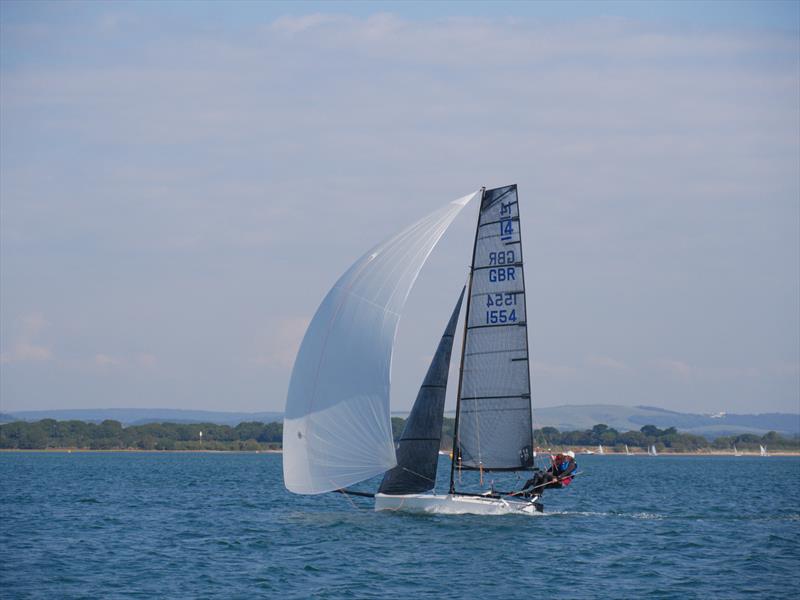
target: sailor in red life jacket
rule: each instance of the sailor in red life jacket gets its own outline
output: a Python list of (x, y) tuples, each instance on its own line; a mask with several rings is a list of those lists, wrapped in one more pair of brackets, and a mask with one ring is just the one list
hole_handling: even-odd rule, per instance
[(526, 482), (521, 491), (526, 495), (532, 495), (541, 494), (544, 489), (565, 487), (571, 483), (573, 473), (577, 470), (574, 452), (569, 451), (552, 456), (552, 465), (546, 472), (535, 472), (533, 477)]

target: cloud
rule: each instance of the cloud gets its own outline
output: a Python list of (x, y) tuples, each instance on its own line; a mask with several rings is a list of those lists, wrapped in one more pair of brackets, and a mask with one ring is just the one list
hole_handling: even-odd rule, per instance
[(156, 355), (149, 353), (123, 354), (96, 353), (91, 362), (94, 366), (102, 368), (122, 367), (129, 368), (150, 369), (156, 366), (157, 362)]
[(653, 361), (653, 365), (658, 369), (682, 378), (686, 378), (692, 375), (696, 371), (690, 365), (683, 361), (672, 359), (658, 359)]
[[(193, 379), (199, 354), (210, 365), (230, 364), (232, 347), (242, 349), (224, 384), (246, 405), (261, 406), (264, 396), (282, 397), (307, 319), (340, 272), (367, 247), (440, 204), (479, 186), (518, 182), (524, 213), (531, 341), (567, 364), (533, 364), (554, 397), (603, 401), (646, 390), (613, 389), (615, 385), (648, 386), (629, 377), (602, 377), (659, 356), (650, 368), (691, 382), (701, 395), (730, 397), (744, 405), (775, 390), (743, 389), (734, 377), (754, 377), (747, 369), (701, 369), (695, 362), (740, 365), (797, 361), (797, 197), (798, 131), (797, 38), (779, 33), (685, 28), (613, 19), (572, 22), (506, 18), (405, 19), (385, 14), (358, 17), (320, 13), (267, 20), (262, 15), (233, 27), (196, 16), (178, 26), (147, 11), (99, 5), (100, 20), (48, 24), (45, 36), (3, 23), (2, 137), (2, 309), (41, 297), (43, 313), (63, 315), (72, 328), (46, 329), (7, 341), (1, 360), (45, 361), (69, 351), (88, 373), (115, 365), (149, 367), (164, 356), (186, 376), (186, 396), (214, 403), (220, 394)], [(586, 356), (587, 340), (624, 336), (629, 351), (616, 357)], [(419, 313), (406, 313), (408, 357), (428, 355), (432, 345), (413, 332)], [(398, 396), (413, 398), (419, 379), (399, 371), (399, 359), (392, 379)], [(469, 255), (455, 252), (442, 259), (442, 272), (462, 274)], [(796, 399), (796, 370), (773, 368), (787, 376), (777, 394)], [(53, 386), (54, 378), (16, 379), (16, 390)], [(424, 271), (414, 293), (425, 294), (442, 280), (426, 284)], [(256, 384), (252, 364), (275, 369)], [(138, 13), (134, 24), (109, 10)], [(136, 355), (136, 348), (153, 348), (151, 358)], [(125, 370), (108, 368), (108, 382)]]
[(764, 370), (756, 366), (734, 367), (723, 366), (721, 367), (712, 367), (691, 365), (684, 361), (675, 359), (659, 359), (652, 362), (655, 367), (660, 370), (682, 379), (687, 379), (691, 378), (709, 380), (732, 380), (746, 378), (755, 378), (760, 377), (764, 374)]
[(136, 356), (136, 361), (140, 366), (150, 368), (154, 367), (157, 363), (157, 359), (155, 355), (148, 353), (141, 353)]
[(105, 354), (97, 354), (94, 358), (94, 364), (98, 366), (104, 367), (119, 366), (123, 364), (122, 359)]
[(575, 376), (578, 372), (576, 368), (570, 366), (549, 364), (540, 362), (533, 362), (532, 366), (533, 370), (532, 376), (536, 377), (540, 376), (558, 378), (567, 378)]
[(30, 314), (19, 319), (19, 332), (16, 339), (9, 351), (0, 353), (0, 362), (4, 363), (25, 362), (37, 362), (48, 361), (53, 357), (51, 347), (43, 344), (35, 339), (46, 329), (47, 322), (42, 314)]
[(800, 363), (780, 362), (776, 362), (770, 366), (768, 370), (773, 374), (778, 376), (797, 377), (800, 375)]
[(330, 23), (336, 23), (338, 19), (334, 16), (320, 13), (298, 16), (283, 16), (276, 19), (269, 25), (269, 30), (276, 32), (290, 35), (304, 32), (321, 26)]
[(52, 352), (50, 348), (34, 344), (24, 340), (16, 342), (10, 352), (0, 354), (0, 360), (5, 363), (18, 362), (32, 362), (45, 361), (52, 358)]
[(591, 366), (618, 371), (629, 371), (630, 367), (622, 361), (606, 356), (592, 356), (587, 359), (587, 363)]
[(264, 352), (258, 354), (250, 359), (251, 364), (289, 369), (293, 366), (301, 341), (310, 322), (310, 318), (302, 317), (287, 317), (268, 328), (268, 332), (262, 333), (262, 344), (266, 346)]

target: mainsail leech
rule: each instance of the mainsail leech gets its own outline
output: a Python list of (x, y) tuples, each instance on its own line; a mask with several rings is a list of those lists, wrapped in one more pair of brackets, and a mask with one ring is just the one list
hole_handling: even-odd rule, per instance
[(396, 464), (389, 409), (390, 369), (392, 352), (398, 321), (408, 295), (424, 262), (453, 219), (477, 192), (454, 201), (369, 251), (351, 266), (330, 290), (311, 321), (297, 355), (288, 392), (284, 423), (283, 451), (284, 483), (294, 493), (316, 494), (340, 489), (385, 472)]

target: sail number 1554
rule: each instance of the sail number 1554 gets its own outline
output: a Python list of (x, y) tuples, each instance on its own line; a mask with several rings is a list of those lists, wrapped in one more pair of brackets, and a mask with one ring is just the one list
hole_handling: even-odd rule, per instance
[[(517, 321), (516, 308), (509, 309), (505, 308), (486, 309), (486, 324), (492, 324), (513, 323)], [(492, 293), (487, 295), (486, 307), (515, 307), (517, 304), (517, 293)]]
[(513, 323), (517, 321), (516, 310), (514, 309), (509, 310), (507, 309), (499, 309), (495, 310), (486, 310), (486, 323), (489, 324)]

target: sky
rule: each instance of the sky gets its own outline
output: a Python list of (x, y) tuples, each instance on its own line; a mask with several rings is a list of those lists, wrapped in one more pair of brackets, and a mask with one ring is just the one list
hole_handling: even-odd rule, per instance
[[(121, 406), (254, 411), (283, 410), (293, 359), (307, 324), (331, 284), (366, 249), (447, 202), (482, 187), (519, 184), (529, 315), (534, 407), (604, 403), (653, 406), (688, 412), (800, 412), (800, 2), (349, 3), (27, 2), (0, 2), (0, 411)], [(468, 270), (477, 206), (465, 208), (424, 268), (401, 320), (393, 363), (393, 411), (409, 409)]]

